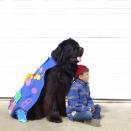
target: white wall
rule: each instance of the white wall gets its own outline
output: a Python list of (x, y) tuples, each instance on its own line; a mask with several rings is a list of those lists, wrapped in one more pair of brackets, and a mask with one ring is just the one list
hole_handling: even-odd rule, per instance
[(69, 37), (71, 37), (78, 41), (80, 45), (84, 47), (85, 51), (82, 63), (87, 65), (90, 69), (90, 86), (93, 98), (108, 98), (127, 99), (131, 99), (131, 81), (130, 83), (131, 75), (131, 18), (131, 1), (127, 0), (0, 0), (0, 74), (0, 84), (1, 82), (0, 91), (0, 97), (4, 97), (13, 96), (18, 89), (23, 85), (25, 75), (29, 72), (33, 73), (44, 61), (49, 56), (51, 51), (63, 40)]

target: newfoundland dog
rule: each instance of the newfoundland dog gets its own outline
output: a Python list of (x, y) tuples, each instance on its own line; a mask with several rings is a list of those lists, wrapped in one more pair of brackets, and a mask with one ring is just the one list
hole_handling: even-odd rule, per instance
[(65, 98), (69, 90), (77, 67), (77, 63), (79, 62), (81, 57), (83, 54), (83, 48), (79, 46), (78, 42), (70, 38), (66, 40), (65, 40), (61, 43), (60, 43), (56, 49), (52, 51), (51, 56), (53, 57), (57, 64), (56, 66), (46, 71), (45, 78), (45, 83), (40, 95), (37, 101), (32, 108), (28, 111), (27, 118), (28, 120), (41, 119), (41, 118), (46, 117), (49, 121), (58, 123), (62, 122), (62, 120), (61, 116), (66, 116), (65, 102)]

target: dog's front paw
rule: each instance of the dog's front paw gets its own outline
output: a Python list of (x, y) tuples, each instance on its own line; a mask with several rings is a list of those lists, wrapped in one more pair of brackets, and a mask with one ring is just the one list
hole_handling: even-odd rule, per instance
[(62, 122), (62, 118), (60, 117), (56, 118), (51, 118), (49, 121), (57, 123), (61, 123)]
[(52, 114), (48, 116), (47, 115), (47, 119), (51, 122), (60, 123), (62, 122), (62, 118), (57, 114)]

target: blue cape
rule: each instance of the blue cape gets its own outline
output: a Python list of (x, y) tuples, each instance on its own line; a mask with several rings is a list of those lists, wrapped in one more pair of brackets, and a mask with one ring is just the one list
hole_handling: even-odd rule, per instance
[(56, 64), (56, 63), (52, 57), (50, 58), (49, 58), (44, 62), (45, 63), (41, 65), (34, 74), (28, 74), (24, 84), (22, 88), (18, 91), (17, 91), (15, 96), (10, 100), (10, 103), (8, 109), (10, 115), (14, 117), (16, 116), (16, 110), (18, 109), (22, 109), (27, 113), (32, 106), (36, 103), (40, 95), (41, 91), (44, 86), (44, 80), (45, 72), (49, 69), (55, 66)]

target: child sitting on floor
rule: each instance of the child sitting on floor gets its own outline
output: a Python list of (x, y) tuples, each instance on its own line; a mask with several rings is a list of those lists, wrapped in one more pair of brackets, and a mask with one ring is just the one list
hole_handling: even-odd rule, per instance
[(94, 103), (91, 97), (90, 96), (90, 92), (89, 85), (88, 80), (89, 82), (89, 70), (86, 66), (82, 65), (78, 65), (78, 68), (77, 68), (74, 82), (72, 83), (70, 91), (68, 92), (66, 106), (66, 112), (69, 119), (73, 121), (87, 121), (95, 119), (96, 120), (100, 119), (101, 116), (100, 115), (101, 108), (100, 105), (94, 105)]

